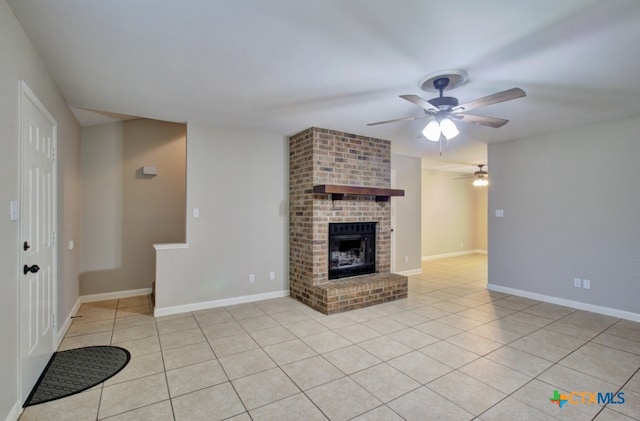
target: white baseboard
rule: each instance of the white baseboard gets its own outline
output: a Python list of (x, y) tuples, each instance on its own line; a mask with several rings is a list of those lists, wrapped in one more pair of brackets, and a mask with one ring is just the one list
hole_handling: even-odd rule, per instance
[(284, 290), (271, 292), (237, 297), (189, 304), (174, 306), (160, 308), (156, 306), (154, 313), (155, 317), (163, 316), (181, 313), (208, 309), (213, 308), (234, 305), (258, 301), (289, 296), (289, 290)]
[(492, 284), (488, 284), (486, 289), (493, 291), (500, 292), (513, 295), (564, 306), (614, 317), (633, 321), (640, 322), (640, 314), (612, 308), (595, 305), (566, 299), (531, 292)]
[(414, 270), (409, 270), (398, 272), (394, 272), (397, 274), (407, 276), (418, 275), (422, 274), (422, 269), (412, 269)]
[(434, 255), (424, 256), (421, 257), (421, 260), (424, 261), (434, 260), (443, 258), (454, 257), (472, 254), (478, 253), (483, 254), (487, 254), (487, 250), (476, 249), (472, 250), (468, 250), (448, 253)]
[(71, 310), (69, 314), (65, 317), (64, 322), (59, 326), (54, 339), (55, 349), (58, 349), (72, 322), (72, 318), (78, 311), (81, 305), (81, 297), (78, 298), (74, 306)]
[(17, 401), (9, 412), (6, 418), (5, 417), (5, 421), (16, 421), (20, 415), (22, 411), (22, 407), (20, 401)]
[(152, 291), (152, 288), (142, 288), (144, 289), (129, 290), (87, 295), (79, 296), (80, 304), (85, 303), (124, 298), (143, 295), (150, 295)]

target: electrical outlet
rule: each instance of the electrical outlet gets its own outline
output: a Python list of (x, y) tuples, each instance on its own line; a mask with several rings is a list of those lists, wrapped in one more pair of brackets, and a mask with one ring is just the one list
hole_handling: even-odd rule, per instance
[(583, 281), (582, 287), (585, 289), (590, 289), (590, 280), (586, 279), (583, 279), (582, 283)]
[(200, 212), (199, 208), (193, 208), (193, 217), (195, 218), (199, 218), (200, 216)]
[(460, 248), (463, 248), (463, 242), (460, 243)]
[(582, 282), (580, 278), (574, 278), (573, 283), (574, 287), (579, 288), (583, 285), (581, 285)]
[(275, 272), (270, 272), (269, 275), (269, 279), (271, 280), (275, 280)]
[(255, 276), (254, 274), (250, 274), (249, 277), (249, 281), (250, 283), (254, 283), (255, 281)]
[(404, 256), (404, 261), (405, 263), (409, 262), (409, 257), (408, 256)]

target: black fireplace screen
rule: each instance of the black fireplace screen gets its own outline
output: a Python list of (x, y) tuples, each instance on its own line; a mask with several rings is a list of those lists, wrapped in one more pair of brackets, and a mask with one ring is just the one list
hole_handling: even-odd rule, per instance
[(371, 273), (375, 273), (375, 264), (376, 222), (368, 222), (364, 223), (329, 223), (329, 279), (334, 279)]

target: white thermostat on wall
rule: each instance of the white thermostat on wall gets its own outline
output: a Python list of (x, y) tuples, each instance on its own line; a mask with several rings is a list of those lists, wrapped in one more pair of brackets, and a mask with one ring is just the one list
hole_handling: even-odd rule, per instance
[(154, 176), (158, 174), (157, 167), (155, 166), (143, 166), (142, 169), (142, 174), (145, 175), (150, 175)]

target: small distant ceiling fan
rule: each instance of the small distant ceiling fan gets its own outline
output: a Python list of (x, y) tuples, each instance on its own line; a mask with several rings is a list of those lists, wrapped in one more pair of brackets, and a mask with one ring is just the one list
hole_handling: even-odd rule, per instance
[(425, 76), (420, 82), (420, 88), (426, 91), (434, 90), (439, 92), (439, 97), (426, 100), (416, 95), (399, 95), (404, 99), (424, 109), (425, 115), (413, 117), (409, 117), (377, 122), (366, 124), (370, 126), (433, 117), (433, 120), (429, 122), (422, 132), (427, 139), (437, 142), (444, 136), (447, 141), (458, 135), (459, 131), (452, 120), (456, 120), (466, 123), (478, 124), (489, 127), (498, 128), (506, 124), (509, 120), (491, 117), (465, 114), (469, 111), (482, 107), (515, 99), (526, 96), (525, 92), (519, 88), (513, 88), (461, 104), (456, 97), (443, 96), (443, 91), (455, 88), (465, 83), (467, 79), (466, 72), (459, 70), (449, 70)]
[(479, 169), (473, 173), (473, 175), (470, 174), (466, 176), (454, 178), (457, 179), (468, 179), (473, 178), (473, 185), (477, 187), (484, 187), (488, 185), (488, 171), (484, 170), (485, 164), (478, 164), (477, 166)]

